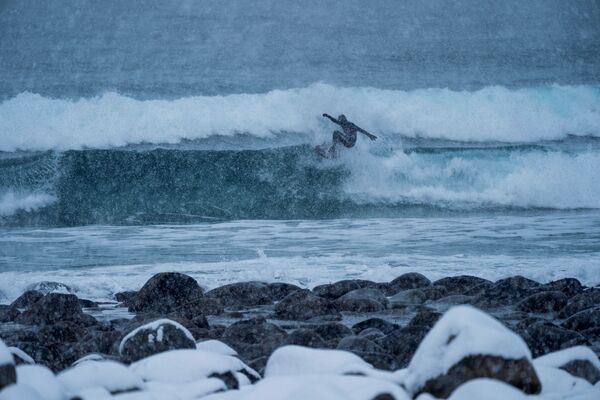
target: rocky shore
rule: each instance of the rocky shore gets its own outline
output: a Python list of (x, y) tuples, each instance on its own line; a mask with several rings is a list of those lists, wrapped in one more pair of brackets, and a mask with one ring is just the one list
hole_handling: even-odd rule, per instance
[(179, 273), (157, 273), (139, 291), (116, 293), (114, 304), (100, 304), (76, 297), (67, 286), (54, 282), (42, 282), (9, 304), (0, 305), (0, 399), (9, 399), (293, 399), (457, 399), (600, 398), (600, 287), (584, 287), (578, 280), (568, 278), (544, 284), (519, 276), (493, 282), (473, 276), (452, 276), (432, 282), (420, 273), (407, 273), (389, 282), (346, 280), (307, 289), (284, 283), (240, 282), (205, 291), (195, 279)]

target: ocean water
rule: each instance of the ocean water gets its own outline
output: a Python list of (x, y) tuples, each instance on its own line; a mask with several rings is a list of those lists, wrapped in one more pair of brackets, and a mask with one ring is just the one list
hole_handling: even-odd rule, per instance
[[(476, 2), (342, 1), (222, 1), (113, 1), (0, 1), (0, 301), (14, 298), (29, 285), (42, 280), (57, 280), (71, 285), (81, 296), (108, 300), (115, 291), (137, 288), (155, 272), (175, 270), (191, 274), (206, 288), (247, 279), (292, 282), (307, 286), (352, 277), (387, 280), (407, 271), (419, 271), (431, 278), (468, 273), (493, 279), (518, 274), (545, 281), (571, 275), (590, 285), (600, 285), (600, 10), (597, 1)], [(320, 114), (342, 114), (379, 137), (374, 143), (363, 139), (334, 161), (316, 156), (313, 146), (329, 141), (334, 126)]]

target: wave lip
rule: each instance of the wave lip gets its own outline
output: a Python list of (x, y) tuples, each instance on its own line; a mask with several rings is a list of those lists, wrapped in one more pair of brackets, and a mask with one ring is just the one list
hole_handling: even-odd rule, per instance
[(70, 100), (49, 98), (26, 92), (0, 103), (0, 151), (99, 148), (116, 147), (141, 143), (177, 143), (185, 139), (195, 140), (217, 135), (231, 136), (243, 132), (260, 138), (269, 138), (275, 133), (306, 133), (319, 137), (328, 136), (331, 128), (320, 116), (324, 111), (333, 114), (344, 113), (365, 128), (383, 135), (397, 135), (467, 141), (531, 142), (560, 139), (569, 135), (600, 136), (600, 85), (565, 86), (552, 85), (517, 89), (493, 86), (474, 91), (454, 91), (447, 89), (424, 89), (405, 91), (358, 87), (339, 87), (318, 83), (305, 88), (272, 91), (260, 94), (239, 94), (223, 96), (199, 96), (170, 100), (138, 100), (115, 93), (107, 93), (99, 97)]

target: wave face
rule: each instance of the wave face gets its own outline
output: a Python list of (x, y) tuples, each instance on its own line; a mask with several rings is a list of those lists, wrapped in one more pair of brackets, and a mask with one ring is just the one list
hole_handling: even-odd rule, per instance
[(493, 86), (474, 91), (454, 91), (447, 89), (423, 89), (408, 91), (333, 86), (325, 84), (315, 84), (301, 89), (276, 90), (261, 94), (242, 94), (222, 96), (199, 96), (168, 100), (139, 100), (114, 93), (107, 93), (97, 97), (72, 100), (49, 98), (26, 92), (0, 103), (0, 150), (8, 152), (19, 150), (67, 150), (116, 147), (145, 143), (161, 144), (208, 138), (216, 136), (231, 137), (241, 133), (257, 138), (270, 139), (278, 134), (292, 138), (301, 135), (313, 143), (328, 135), (332, 126), (319, 116), (324, 112), (335, 114), (344, 113), (362, 126), (391, 140), (397, 136), (432, 138), (465, 141), (531, 142), (562, 139), (569, 135), (600, 136), (600, 86), (544, 86), (516, 89)]
[(404, 148), (371, 147), (363, 142), (334, 161), (320, 159), (309, 144), (257, 150), (193, 150), (171, 149), (134, 150), (113, 149), (31, 153), (13, 153), (0, 160), (0, 225), (52, 225), (189, 223), (245, 219), (321, 219), (351, 217), (418, 215), (547, 209), (564, 210), (600, 207), (600, 185), (596, 169), (600, 162), (600, 140), (591, 138), (571, 139), (555, 142), (515, 145), (449, 144), (438, 140), (426, 142), (407, 139)]

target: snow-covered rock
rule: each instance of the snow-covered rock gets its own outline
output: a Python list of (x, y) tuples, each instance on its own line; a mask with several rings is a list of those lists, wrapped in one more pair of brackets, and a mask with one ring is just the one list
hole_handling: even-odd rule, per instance
[(91, 388), (103, 388), (112, 393), (118, 393), (134, 391), (143, 389), (145, 385), (141, 378), (134, 373), (124, 365), (113, 361), (87, 361), (70, 368), (60, 373), (57, 378), (70, 395), (74, 395)]
[(265, 377), (311, 375), (315, 374), (328, 375), (355, 375), (376, 376), (380, 377), (389, 376), (392, 374), (377, 370), (358, 356), (350, 352), (339, 350), (335, 350), (315, 349), (292, 345), (279, 347), (269, 358), (265, 370)]
[(538, 393), (541, 389), (539, 380), (531, 363), (531, 354), (524, 341), (517, 335), (505, 327), (498, 321), (484, 313), (470, 306), (456, 306), (447, 311), (421, 342), (409, 365), (405, 380), (408, 391), (414, 395), (425, 392), (440, 398), (447, 398), (453, 390), (467, 381), (478, 378), (494, 378), (510, 384), (530, 394)]
[(137, 328), (124, 337), (121, 342), (119, 348), (119, 352), (123, 361), (128, 363), (136, 361), (154, 354), (170, 350), (179, 349), (195, 349), (196, 345), (195, 341), (191, 333), (182, 325), (174, 321), (167, 319), (160, 319), (144, 325)]
[(307, 399), (314, 400), (365, 400), (382, 399), (409, 400), (408, 396), (397, 384), (373, 378), (360, 376), (308, 375), (300, 376), (280, 376), (267, 378), (243, 391), (219, 393), (205, 398), (207, 400), (303, 400)]
[(561, 350), (536, 358), (533, 362), (536, 368), (541, 366), (559, 368), (567, 372), (576, 377), (587, 379), (592, 385), (600, 381), (600, 361), (597, 356), (590, 348), (583, 346), (576, 346)]
[(23, 364), (35, 364), (35, 362), (32, 357), (20, 349), (16, 347), (8, 347), (8, 349), (12, 355), (15, 363), (16, 365)]
[(527, 396), (521, 391), (512, 386), (497, 380), (483, 378), (479, 378), (467, 382), (457, 388), (448, 399), (451, 400), (526, 400)]
[(81, 363), (89, 361), (102, 361), (107, 359), (104, 355), (96, 353), (91, 353), (82, 357), (75, 361), (72, 365), (75, 366)]
[(256, 372), (248, 367), (238, 358), (207, 351), (197, 350), (175, 350), (167, 352), (159, 353), (132, 364), (129, 369), (146, 381), (153, 381), (171, 383), (188, 383), (212, 377), (220, 377), (224, 375), (224, 380), (232, 376), (235, 378), (234, 372), (240, 372), (248, 376), (250, 380), (254, 381), (261, 378)]
[(42, 397), (41, 397), (37, 391), (28, 385), (22, 384), (14, 384), (0, 390), (0, 400), (46, 400)]
[(220, 341), (216, 340), (207, 340), (205, 341), (197, 342), (195, 347), (199, 350), (202, 350), (229, 356), (237, 356), (238, 354), (236, 351), (226, 344)]
[(173, 384), (162, 382), (148, 382), (148, 391), (151, 393), (169, 393), (182, 399), (198, 399), (213, 393), (228, 390), (225, 384), (221, 379), (215, 378), (210, 378), (186, 383)]
[(16, 373), (13, 356), (2, 340), (0, 340), (0, 390), (3, 388), (16, 382)]
[(66, 394), (62, 386), (52, 372), (47, 367), (39, 365), (21, 365), (16, 368), (18, 383), (27, 385), (34, 389), (43, 400), (60, 400), (64, 399)]
[(542, 386), (541, 396), (553, 395), (559, 397), (566, 394), (583, 393), (590, 391), (592, 389), (592, 385), (584, 379), (578, 378), (571, 375), (565, 371), (560, 369), (546, 366), (539, 366), (535, 365), (536, 371), (540, 379)]

